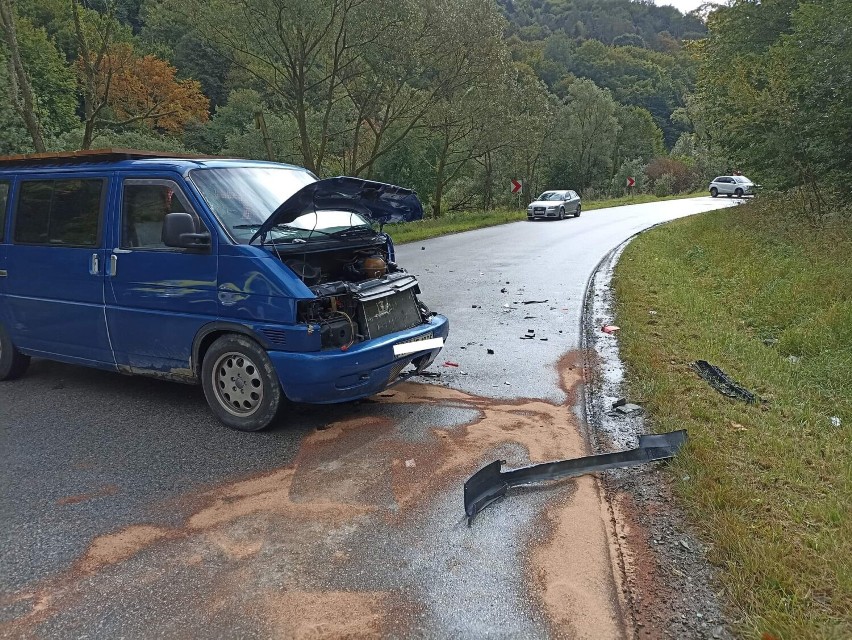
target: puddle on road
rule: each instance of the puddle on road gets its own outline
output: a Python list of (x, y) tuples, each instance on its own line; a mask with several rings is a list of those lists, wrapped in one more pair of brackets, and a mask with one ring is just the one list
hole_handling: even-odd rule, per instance
[[(439, 518), (448, 518), (455, 528), (464, 512), (460, 498), (455, 512), (445, 513), (448, 490), (459, 492), (463, 480), (485, 463), (516, 449), (528, 455), (509, 462), (513, 465), (584, 455), (588, 449), (573, 411), (575, 392), (582, 378), (581, 357), (574, 352), (557, 364), (568, 402), (558, 405), (535, 399), (506, 400), (486, 398), (439, 386), (404, 383), (364, 407), (370, 414), (339, 421), (305, 438), (292, 465), (184, 497), (186, 516), (181, 527), (164, 527), (141, 523), (94, 539), (86, 553), (66, 572), (21, 593), (0, 598), (0, 608), (17, 615), (0, 626), (0, 633), (16, 635), (51, 629), (92, 628), (120, 600), (145, 610), (129, 622), (119, 615), (110, 621), (116, 632), (163, 630), (162, 621), (178, 611), (184, 633), (193, 628), (226, 628), (238, 634), (240, 623), (247, 632), (295, 637), (355, 637), (379, 635), (445, 635), (453, 630), (441, 627), (441, 612), (428, 611), (425, 580), (402, 549), (408, 540), (419, 540), (421, 558), (429, 558), (429, 516), (440, 506)], [(544, 543), (524, 549), (525, 531), (510, 563), (516, 575), (506, 576), (541, 628), (576, 637), (618, 637), (623, 635), (607, 534), (607, 521), (595, 479), (581, 478), (553, 490), (554, 500), (533, 519), (532, 527), (547, 532)], [(449, 427), (444, 414), (439, 425), (420, 430), (429, 437), (411, 438), (386, 414), (400, 404), (456, 409), (463, 423)], [(464, 594), (452, 595), (464, 609)], [(480, 618), (487, 612), (471, 610), (468, 615)], [(476, 526), (465, 535), (476, 539)]]

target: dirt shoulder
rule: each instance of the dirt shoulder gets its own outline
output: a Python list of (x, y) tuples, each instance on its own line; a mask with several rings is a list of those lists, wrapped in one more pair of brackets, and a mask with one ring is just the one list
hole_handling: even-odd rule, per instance
[[(720, 586), (706, 557), (707, 548), (696, 539), (672, 493), (671, 477), (658, 465), (606, 472), (601, 486), (609, 510), (622, 580), (627, 622), (636, 638), (732, 638), (719, 600)], [(586, 358), (585, 410), (593, 447), (598, 453), (632, 448), (638, 445), (638, 435), (649, 432), (644, 414), (629, 416), (613, 411), (612, 404), (625, 395), (624, 366), (620, 358), (617, 334), (604, 333), (600, 328), (614, 323), (611, 284), (614, 268), (626, 244), (622, 245), (604, 259), (590, 281), (584, 308), (583, 335)]]

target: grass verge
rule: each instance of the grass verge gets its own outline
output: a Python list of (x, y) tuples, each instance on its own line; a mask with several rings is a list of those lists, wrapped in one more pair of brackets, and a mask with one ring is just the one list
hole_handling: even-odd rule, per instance
[[(526, 220), (526, 210), (501, 209), (492, 211), (473, 211), (447, 214), (439, 218), (432, 218), (410, 223), (388, 225), (384, 228), (396, 244), (417, 241), (439, 236), (508, 223)], [(703, 191), (698, 193), (659, 197), (647, 194), (596, 201), (583, 201), (582, 206), (584, 211), (620, 206), (708, 195)]]
[[(614, 278), (622, 354), (627, 366), (630, 398), (644, 402), (656, 430), (689, 429), (690, 448), (671, 468), (676, 489), (696, 527), (710, 546), (710, 560), (719, 567), (737, 625), (744, 637), (793, 639), (808, 638), (852, 638), (852, 260), (852, 232), (847, 222), (816, 229), (783, 215), (784, 202), (764, 200), (678, 221), (639, 236), (624, 252)], [(688, 368), (693, 360), (706, 359), (764, 398), (762, 405), (752, 406), (719, 395)]]

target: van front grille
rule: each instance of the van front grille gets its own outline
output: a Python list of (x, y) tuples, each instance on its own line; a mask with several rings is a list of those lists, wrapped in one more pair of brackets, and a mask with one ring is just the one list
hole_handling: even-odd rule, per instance
[(360, 303), (360, 319), (369, 339), (373, 339), (420, 325), (423, 321), (415, 297), (414, 290), (410, 289), (405, 291)]

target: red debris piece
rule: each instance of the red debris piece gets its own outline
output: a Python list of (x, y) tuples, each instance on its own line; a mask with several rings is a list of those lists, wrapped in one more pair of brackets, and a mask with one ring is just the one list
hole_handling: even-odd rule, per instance
[(612, 334), (620, 330), (620, 327), (613, 325), (604, 325), (601, 330), (605, 333), (610, 334)]
[(444, 366), (447, 367), (459, 367), (459, 364), (449, 361), (445, 361)]

